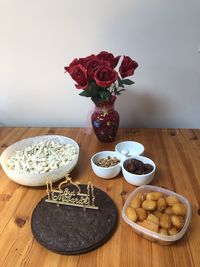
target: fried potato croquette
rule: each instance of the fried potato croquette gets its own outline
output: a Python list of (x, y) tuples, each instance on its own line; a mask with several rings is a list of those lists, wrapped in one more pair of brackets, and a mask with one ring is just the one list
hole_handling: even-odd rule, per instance
[(137, 196), (136, 198), (133, 198), (131, 202), (131, 207), (136, 208), (142, 207), (141, 206), (142, 203), (141, 198), (140, 200)]
[(184, 218), (181, 216), (173, 215), (172, 214), (170, 218), (171, 218), (172, 225), (179, 229), (181, 229), (183, 227), (184, 223)]
[(185, 216), (186, 212), (186, 206), (184, 204), (178, 203), (172, 206), (172, 210), (175, 215), (178, 215)]
[(138, 198), (142, 201), (143, 201), (147, 198), (146, 197), (145, 193), (141, 192), (139, 193), (138, 193), (136, 197)]
[(168, 207), (163, 211), (169, 215), (172, 215), (173, 213), (172, 207)]
[(163, 228), (160, 228), (159, 231), (160, 234), (164, 235), (168, 235), (168, 230)]
[(162, 211), (167, 207), (167, 203), (164, 197), (160, 197), (157, 202), (157, 209), (158, 211)]
[(179, 230), (175, 227), (174, 226), (168, 230), (168, 232), (170, 236), (178, 234)]
[(164, 195), (160, 192), (149, 192), (148, 194), (147, 192), (146, 199), (149, 200), (153, 200), (157, 201), (159, 198), (163, 196)]
[(136, 213), (138, 217), (138, 220), (141, 221), (145, 220), (147, 217), (147, 213), (145, 209), (141, 208), (136, 208)]
[(160, 226), (165, 229), (167, 229), (171, 228), (171, 220), (169, 215), (167, 214), (162, 214), (161, 218), (160, 219)]
[(128, 218), (134, 222), (136, 222), (138, 218), (137, 214), (135, 210), (136, 209), (131, 208), (133, 207), (128, 207), (126, 210), (126, 214)]
[(159, 218), (152, 214), (150, 214), (147, 216), (147, 220), (153, 222), (155, 224), (159, 225)]
[(154, 213), (153, 214), (160, 219), (163, 213), (159, 212), (161, 211), (156, 210), (152, 212)]
[(168, 206), (172, 206), (178, 203), (180, 203), (180, 202), (177, 198), (177, 197), (171, 195), (166, 197), (166, 201), (168, 205)]
[(138, 224), (152, 231), (157, 232), (158, 232), (159, 228), (159, 226), (158, 225), (153, 223), (153, 222), (146, 220), (143, 221)]
[(144, 208), (146, 210), (155, 210), (156, 208), (156, 201), (152, 200), (146, 200), (142, 202), (142, 208)]

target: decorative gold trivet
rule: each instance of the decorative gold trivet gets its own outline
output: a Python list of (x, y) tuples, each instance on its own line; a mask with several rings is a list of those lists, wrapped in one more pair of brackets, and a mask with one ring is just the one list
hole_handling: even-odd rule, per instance
[(76, 182), (72, 182), (71, 178), (69, 177), (69, 173), (65, 175), (66, 180), (60, 183), (58, 187), (58, 189), (53, 189), (52, 186), (52, 182), (48, 179), (47, 178), (46, 184), (47, 188), (46, 190), (48, 198), (44, 200), (47, 202), (54, 203), (58, 205), (60, 204), (64, 205), (80, 207), (92, 209), (98, 209), (99, 207), (95, 205), (94, 187), (93, 186), (91, 182), (88, 182), (87, 187), (87, 193), (82, 193), (79, 184)]

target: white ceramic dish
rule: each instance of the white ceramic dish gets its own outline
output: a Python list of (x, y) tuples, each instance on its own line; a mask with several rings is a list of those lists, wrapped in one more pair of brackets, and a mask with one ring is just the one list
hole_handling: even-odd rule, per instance
[(97, 165), (97, 163), (100, 159), (105, 158), (109, 157), (108, 156), (112, 157), (116, 157), (117, 158), (121, 161), (117, 152), (111, 151), (102, 151), (93, 155), (91, 159), (91, 165), (94, 172), (97, 176), (104, 179), (108, 179), (112, 178), (116, 176), (120, 173), (121, 169), (120, 161), (117, 165), (110, 167), (101, 167)]
[(121, 156), (122, 157), (126, 158), (127, 157), (142, 155), (144, 154), (144, 146), (140, 143), (133, 141), (125, 141), (118, 143), (115, 147), (115, 151), (119, 153)]
[[(123, 160), (122, 168), (122, 172), (124, 177), (127, 182), (135, 186), (139, 186), (149, 184), (153, 179), (155, 174), (156, 168), (156, 166), (154, 162), (150, 159), (146, 157), (142, 156), (133, 156), (135, 157), (130, 157), (124, 161)], [(148, 174), (144, 174), (138, 175), (140, 174), (134, 174), (130, 172), (129, 172), (125, 169), (124, 164), (127, 161), (132, 159), (136, 159), (141, 161), (145, 164), (147, 163), (153, 166), (153, 170), (149, 173)]]
[[(145, 186), (141, 186), (135, 190), (130, 194), (123, 207), (122, 212), (122, 216), (126, 223), (130, 225), (136, 233), (149, 240), (158, 243), (162, 245), (168, 245), (173, 243), (183, 237), (190, 223), (191, 219), (191, 206), (188, 200), (184, 197), (172, 191), (158, 187), (149, 185), (143, 185)], [(166, 236), (149, 230), (135, 223), (128, 218), (125, 211), (128, 206), (130, 206), (130, 203), (132, 199), (133, 198), (139, 193), (144, 193), (153, 192), (151, 191), (161, 192), (167, 196), (169, 195), (176, 196), (182, 204), (183, 203), (186, 207), (186, 211), (185, 222), (183, 227), (178, 234), (171, 236)]]
[[(46, 178), (50, 178), (52, 182), (58, 181), (59, 179), (63, 178), (66, 173), (70, 173), (76, 165), (79, 157), (79, 147), (77, 143), (72, 139), (64, 136), (54, 135), (46, 135), (44, 136), (37, 136), (32, 138), (24, 139), (15, 143), (11, 145), (6, 149), (5, 149), (1, 155), (0, 161), (3, 169), (7, 176), (11, 179), (17, 183), (28, 186), (38, 186), (45, 185), (46, 183)], [(26, 147), (31, 146), (47, 140), (53, 140), (56, 142), (63, 144), (71, 144), (75, 147), (76, 151), (76, 153), (72, 158), (72, 160), (63, 166), (59, 168), (49, 172), (44, 173), (24, 174), (20, 174), (8, 169), (6, 162), (17, 150), (24, 150)]]

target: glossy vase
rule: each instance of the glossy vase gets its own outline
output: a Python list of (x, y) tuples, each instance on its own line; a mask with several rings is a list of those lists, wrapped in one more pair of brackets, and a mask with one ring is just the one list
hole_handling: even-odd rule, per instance
[(99, 141), (102, 142), (106, 143), (114, 141), (118, 130), (119, 124), (119, 113), (115, 110), (114, 105), (116, 98), (117, 97), (113, 97), (110, 101), (105, 101), (100, 103), (96, 105), (95, 109), (91, 116), (91, 120), (94, 132), (96, 135)]

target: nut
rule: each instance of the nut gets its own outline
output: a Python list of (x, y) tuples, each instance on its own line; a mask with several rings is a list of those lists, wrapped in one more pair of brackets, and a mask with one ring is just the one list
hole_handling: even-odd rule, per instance
[(105, 158), (103, 158), (99, 160), (96, 164), (98, 166), (107, 168), (110, 167), (117, 165), (120, 161), (119, 159), (115, 157), (108, 156)]

